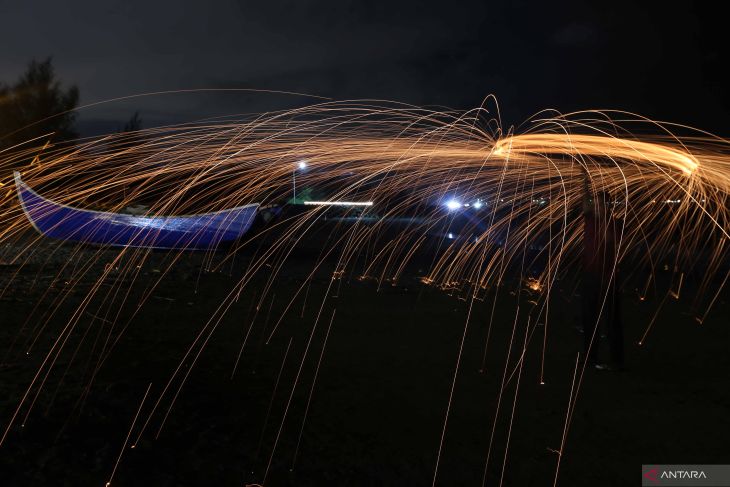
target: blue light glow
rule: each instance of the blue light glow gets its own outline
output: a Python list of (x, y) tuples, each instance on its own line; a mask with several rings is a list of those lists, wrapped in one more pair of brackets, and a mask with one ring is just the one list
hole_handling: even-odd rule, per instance
[(450, 211), (454, 211), (458, 209), (462, 206), (460, 202), (455, 199), (451, 199), (446, 202), (446, 206)]

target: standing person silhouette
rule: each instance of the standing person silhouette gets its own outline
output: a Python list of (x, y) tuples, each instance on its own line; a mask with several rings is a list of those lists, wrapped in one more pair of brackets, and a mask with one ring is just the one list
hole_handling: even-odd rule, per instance
[[(600, 370), (622, 369), (624, 364), (623, 330), (620, 312), (620, 297), (617, 284), (618, 278), (618, 258), (616, 242), (616, 228), (617, 222), (614, 217), (608, 193), (604, 191), (597, 193), (593, 198), (587, 182), (583, 205), (584, 231), (583, 268), (583, 319), (584, 351), (588, 365)], [(601, 363), (598, 359), (602, 334), (601, 323), (608, 337), (611, 357), (611, 364)]]

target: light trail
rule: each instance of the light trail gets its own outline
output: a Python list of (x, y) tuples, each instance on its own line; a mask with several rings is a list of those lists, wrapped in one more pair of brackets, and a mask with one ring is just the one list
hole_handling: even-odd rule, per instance
[[(702, 322), (728, 280), (727, 263), (730, 234), (730, 141), (707, 134), (622, 113), (590, 111), (531, 120), (530, 130), (503, 129), (483, 108), (462, 113), (428, 110), (410, 105), (364, 102), (327, 102), (292, 110), (115, 134), (51, 146), (44, 137), (0, 152), (0, 248), (22, 250), (15, 255), (0, 254), (0, 259), (19, 265), (0, 292), (0, 297), (13, 293), (23, 271), (39, 249), (62, 248), (34, 235), (12, 192), (12, 169), (22, 168), (24, 180), (43, 195), (67, 205), (116, 212), (139, 202), (149, 207), (148, 216), (197, 214), (255, 203), (265, 206), (290, 201), (294, 183), (298, 193), (309, 187), (317, 198), (304, 203), (305, 211), (273, 221), (259, 236), (245, 238), (214, 261), (212, 253), (204, 255), (205, 269), (217, 270), (230, 263), (240, 249), (254, 247), (261, 235), (276, 235), (270, 246), (257, 250), (245, 271), (204, 324), (142, 422), (136, 444), (165, 400), (160, 429), (202, 351), (235, 301), (265, 271), (269, 277), (259, 291), (254, 316), (271, 295), (292, 251), (316, 230), (330, 205), (366, 214), (377, 201), (378, 217), (367, 224), (337, 225), (311, 269), (266, 335), (266, 344), (279, 332), (279, 324), (300, 294), (308, 298), (310, 284), (326, 259), (336, 261), (328, 291), (348, 272), (357, 271), (362, 279), (375, 279), (379, 287), (397, 283), (419, 251), (437, 249), (421, 281), (472, 303), (494, 294), (482, 363), (483, 369), (498, 295), (514, 273), (521, 289), (527, 287), (544, 323), (540, 379), (542, 383), (548, 335), (547, 309), (557, 278), (576, 275), (584, 239), (580, 212), (586, 193), (608, 192), (614, 219), (600, 222), (619, 228), (618, 261), (631, 261), (623, 277), (653, 275), (664, 262), (673, 278), (672, 296), (693, 299), (702, 311), (697, 321)], [(77, 356), (69, 340), (89, 316), (100, 317), (93, 349), (98, 355), (88, 387), (141, 307), (184, 253), (172, 250), (158, 277), (144, 289), (140, 303), (132, 300), (130, 290), (140, 279), (140, 269), (151, 258), (149, 249), (90, 249), (75, 245), (54, 280), (70, 284), (59, 291), (46, 290), (19, 333), (8, 354), (35, 352), (44, 333), (74, 292), (83, 293), (70, 316), (44, 350), (37, 370), (7, 421), (0, 444), (6, 441), (13, 425), (27, 420), (56, 365)], [(267, 478), (313, 334), (312, 328), (263, 477)], [(560, 465), (574, 405), (584, 374), (576, 368), (558, 459)], [(466, 322), (449, 395), (437, 456), (440, 461), (467, 326)], [(460, 231), (445, 230), (457, 213), (469, 217)], [(691, 271), (700, 264), (704, 269), (694, 289), (687, 285)], [(254, 322), (250, 323), (238, 355), (242, 355)], [(640, 341), (644, 343), (655, 320), (650, 321)], [(640, 294), (644, 298), (652, 281), (650, 277)], [(484, 476), (493, 450), (490, 440)], [(523, 376), (520, 360), (515, 381)]]
[(359, 207), (357, 206), (366, 207), (373, 206), (373, 201), (362, 202), (340, 201), (304, 201), (303, 204), (309, 206), (330, 206), (353, 207)]

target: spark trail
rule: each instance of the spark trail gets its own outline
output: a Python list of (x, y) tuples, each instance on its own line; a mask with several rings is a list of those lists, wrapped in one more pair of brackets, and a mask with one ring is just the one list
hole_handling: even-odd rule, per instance
[[(291, 197), (293, 174), (299, 188), (310, 187), (330, 201), (374, 202), (357, 210), (374, 217), (371, 224), (343, 225), (328, 239), (309, 278), (326, 258), (336, 260), (331, 286), (349, 271), (377, 281), (379, 286), (397, 282), (418, 251), (427, 245), (429, 235), (452, 219), (443, 204), (456, 194), (462, 202), (479, 201), (480, 213), (459, 232), (470, 237), (443, 241), (422, 281), (473, 302), (501, 285), (516, 268), (536, 296), (535, 308), (543, 311), (558, 276), (576, 270), (583, 238), (580, 211), (586, 192), (608, 192), (619, 229), (618, 261), (631, 260), (633, 269), (652, 268), (669, 257), (678, 277), (677, 298), (683, 277), (703, 260), (705, 272), (694, 296), (703, 321), (729, 277), (721, 266), (727, 259), (730, 222), (730, 142), (687, 127), (658, 123), (629, 113), (589, 111), (563, 115), (544, 112), (524, 124), (527, 130), (505, 129), (482, 108), (462, 113), (428, 110), (408, 105), (362, 101), (324, 103), (287, 111), (149, 129), (80, 140), (55, 147), (38, 138), (0, 154), (0, 246), (23, 247), (20, 256), (1, 256), (19, 265), (18, 275), (43, 238), (32, 234), (12, 189), (11, 170), (21, 168), (24, 180), (42, 194), (64, 204), (115, 212), (139, 201), (149, 206), (148, 215), (183, 215), (221, 210), (251, 203), (282, 204)], [(1, 445), (19, 417), (28, 417), (44, 384), (66, 349), (67, 342), (85, 316), (102, 316), (107, 329), (94, 370), (98, 371), (136, 314), (122, 320), (120, 309), (139, 309), (142, 303), (129, 302), (129, 291), (150, 254), (148, 249), (120, 248), (101, 276), (92, 273), (93, 262), (108, 259), (108, 249), (97, 248), (85, 264), (66, 267), (58, 276), (73, 284), (88, 278), (95, 280), (69, 320), (45, 352), (45, 357), (15, 410), (11, 412), (0, 440)], [(263, 307), (291, 251), (316, 228), (328, 205), (312, 206), (288, 218), (273, 221), (263, 233), (277, 234), (271, 245), (256, 252), (251, 264), (212, 314), (185, 356), (197, 357), (230, 307), (263, 268), (271, 269), (268, 282), (259, 293), (257, 311)], [(41, 300), (34, 312), (36, 338), (74, 288)], [(189, 373), (178, 367), (157, 399), (150, 418), (168, 394), (174, 402)], [(208, 268), (224, 268), (241, 248), (255, 246), (255, 235), (222, 252), (222, 260), (205, 255)], [(146, 300), (175, 261), (184, 258), (183, 252), (170, 251), (170, 264), (144, 294)], [(306, 281), (291, 299), (285, 313), (309, 289)], [(531, 263), (546, 262), (537, 275), (526, 275)], [(114, 270), (119, 272), (110, 292), (100, 284), (109, 280)], [(12, 293), (15, 280), (9, 279), (0, 294)], [(277, 317), (273, 317), (269, 340), (277, 331)], [(406, 220), (393, 236), (393, 222)], [(294, 175), (303, 160), (307, 170)], [(82, 251), (79, 245), (70, 252), (72, 258)]]

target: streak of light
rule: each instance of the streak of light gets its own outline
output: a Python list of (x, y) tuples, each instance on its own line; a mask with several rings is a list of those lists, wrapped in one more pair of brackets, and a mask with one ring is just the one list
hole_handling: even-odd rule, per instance
[(347, 207), (362, 206), (366, 207), (373, 206), (374, 203), (371, 201), (360, 202), (348, 201), (304, 201), (304, 205), (315, 206), (340, 206)]

